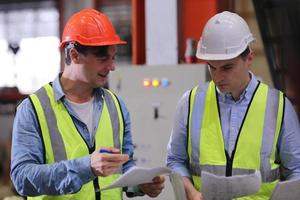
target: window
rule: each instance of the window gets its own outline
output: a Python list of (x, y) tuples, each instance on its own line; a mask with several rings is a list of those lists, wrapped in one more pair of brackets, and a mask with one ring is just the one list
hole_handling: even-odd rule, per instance
[(59, 30), (59, 13), (54, 2), (55, 1), (43, 1), (39, 2), (29, 3), (24, 2), (5, 5), (1, 4), (0, 17), (0, 59), (2, 62), (0, 66), (0, 87), (17, 87), (21, 93), (27, 94), (33, 92), (46, 83), (50, 81), (56, 76), (60, 69)]

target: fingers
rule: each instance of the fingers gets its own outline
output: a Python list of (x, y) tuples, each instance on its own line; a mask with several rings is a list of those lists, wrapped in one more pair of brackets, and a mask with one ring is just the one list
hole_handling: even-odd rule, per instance
[(165, 179), (165, 177), (163, 176), (156, 176), (158, 177), (154, 177), (153, 180), (154, 183), (164, 183)]
[(120, 150), (113, 148), (104, 148), (109, 151), (106, 152), (112, 152), (110, 153), (99, 153), (99, 150), (92, 153), (91, 158), (91, 169), (95, 176), (102, 176), (104, 177), (112, 174), (118, 171), (124, 163), (128, 161), (129, 157), (127, 154), (119, 154)]
[(112, 147), (104, 147), (100, 148), (100, 151), (98, 152), (101, 152), (101, 150), (105, 150), (107, 152), (115, 154), (120, 154), (120, 150), (116, 148)]
[(113, 167), (101, 166), (103, 167), (99, 167), (95, 168), (97, 176), (105, 177), (115, 173), (116, 172), (120, 169), (119, 165), (118, 167), (115, 167), (111, 166)]
[(123, 162), (123, 163), (127, 161), (128, 161), (129, 157), (127, 154), (120, 154), (120, 150), (116, 148), (112, 147), (103, 147), (105, 148), (101, 148), (98, 152), (102, 152), (100, 151), (103, 150), (107, 153), (99, 153), (103, 156), (101, 156), (101, 160), (105, 161), (118, 162)]
[(152, 183), (148, 183), (139, 185), (140, 190), (144, 192), (146, 194), (151, 197), (156, 197), (161, 193), (164, 188), (165, 177), (163, 176), (158, 176), (154, 178)]
[(103, 153), (105, 154), (100, 154), (99, 156), (99, 160), (105, 162), (119, 163), (123, 164), (124, 162), (128, 161), (129, 157), (127, 154), (113, 154)]
[(91, 167), (94, 174), (94, 175), (98, 176), (102, 176), (104, 177), (112, 174), (118, 171), (121, 167), (124, 162), (127, 162), (125, 161), (103, 161), (101, 158), (99, 159), (96, 158), (96, 161), (95, 159), (91, 159)]

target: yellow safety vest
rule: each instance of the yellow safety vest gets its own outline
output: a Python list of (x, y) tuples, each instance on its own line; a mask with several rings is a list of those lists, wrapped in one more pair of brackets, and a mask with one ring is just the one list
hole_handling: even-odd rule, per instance
[[(215, 85), (212, 81), (205, 86), (197, 86), (191, 90), (189, 101), (188, 134), (188, 146), (189, 162), (192, 175), (193, 184), (197, 190), (201, 191), (201, 170), (208, 171), (217, 175), (224, 176), (231, 176), (237, 174), (246, 174), (250, 171), (259, 170), (262, 176), (262, 184), (259, 192), (253, 195), (238, 199), (269, 199), (279, 179), (280, 174), (279, 169), (279, 164), (277, 164), (275, 156), (276, 150), (276, 146), (281, 128), (284, 111), (284, 95), (280, 91), (269, 88), (266, 84), (259, 83), (253, 95), (240, 128), (235, 148), (230, 158), (224, 147), (224, 144), (218, 105), (217, 94)], [(199, 146), (196, 147), (192, 145), (195, 138), (199, 139)], [(199, 119), (199, 115), (203, 116), (201, 122), (193, 120)], [(199, 105), (203, 106), (202, 113), (200, 113)], [(205, 97), (203, 102), (200, 97)]]
[[(78, 131), (62, 101), (56, 101), (54, 98), (54, 93), (52, 85), (48, 84), (30, 96), (30, 99), (36, 112), (39, 125), (40, 125), (42, 138), (45, 149), (45, 164), (52, 164), (64, 160), (71, 160), (91, 154), (94, 150), (104, 146), (112, 146), (122, 150), (124, 124), (121, 109), (118, 101), (114, 94), (108, 90), (104, 89), (104, 96), (103, 107), (97, 130), (95, 136), (95, 149), (90, 149)], [(119, 177), (121, 173), (121, 170), (117, 173), (107, 177), (99, 177), (83, 185), (81, 189), (77, 193), (64, 195), (54, 196), (43, 195), (36, 197), (28, 197), (28, 199), (89, 199), (115, 200), (122, 199), (122, 188), (119, 188), (100, 192), (96, 191), (97, 188), (101, 188), (109, 185)]]

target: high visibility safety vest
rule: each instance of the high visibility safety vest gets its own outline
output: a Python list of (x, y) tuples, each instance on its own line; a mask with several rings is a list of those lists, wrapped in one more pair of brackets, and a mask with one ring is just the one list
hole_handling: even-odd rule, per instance
[(272, 89), (263, 83), (259, 83), (256, 88), (248, 107), (240, 128), (235, 146), (230, 157), (224, 147), (219, 108), (215, 84), (212, 82), (202, 85), (196, 86), (191, 90), (189, 98), (188, 133), (188, 144), (189, 164), (192, 176), (193, 184), (198, 191), (201, 191), (201, 171), (203, 170), (221, 176), (229, 176), (253, 173), (256, 169), (261, 172), (262, 180), (262, 184), (260, 189), (257, 194), (237, 199), (269, 199), (275, 186), (280, 178), (279, 165), (276, 159), (276, 146), (282, 124), (284, 109), (284, 94), (276, 89)]
[[(39, 125), (40, 125), (41, 135), (45, 151), (45, 164), (52, 164), (64, 160), (71, 160), (91, 154), (94, 150), (104, 146), (112, 146), (121, 150), (123, 140), (124, 124), (123, 115), (118, 100), (113, 93), (103, 88), (104, 96), (103, 107), (97, 130), (95, 136), (95, 147), (91, 150), (78, 131), (72, 119), (62, 101), (56, 101), (54, 98), (54, 93), (52, 85), (48, 84), (29, 97), (35, 110)], [(122, 188), (114, 189), (100, 192), (95, 190), (109, 185), (119, 177), (121, 173), (121, 168), (119, 172), (107, 177), (99, 177), (83, 185), (81, 189), (77, 192), (78, 193), (58, 196), (49, 196), (45, 195), (36, 197), (28, 197), (28, 199), (89, 199), (115, 200), (122, 199)]]

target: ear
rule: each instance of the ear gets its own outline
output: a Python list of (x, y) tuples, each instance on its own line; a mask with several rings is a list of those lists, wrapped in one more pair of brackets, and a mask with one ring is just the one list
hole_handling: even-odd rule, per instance
[(70, 54), (71, 61), (75, 63), (75, 64), (79, 64), (80, 62), (80, 55), (76, 49), (75, 48), (71, 48), (73, 49), (70, 49), (69, 56)]
[(247, 61), (246, 59), (247, 63), (247, 65), (250, 67), (252, 65), (254, 58), (254, 53), (251, 49), (250, 52), (247, 57)]

